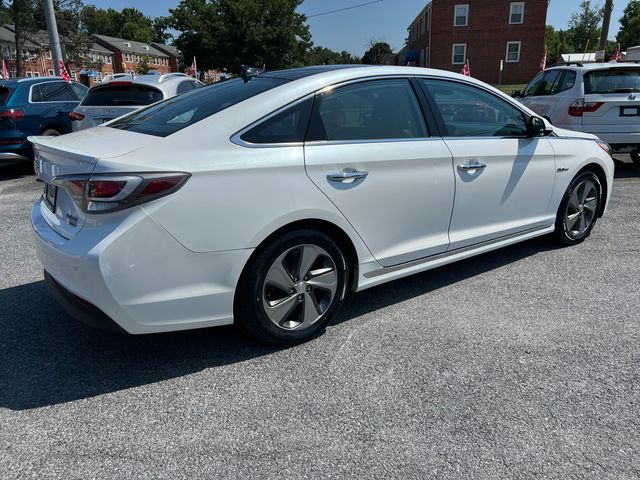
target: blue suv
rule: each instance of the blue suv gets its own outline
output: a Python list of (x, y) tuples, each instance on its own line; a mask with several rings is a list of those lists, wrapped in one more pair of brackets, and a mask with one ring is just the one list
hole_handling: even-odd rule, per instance
[(73, 131), (69, 114), (86, 95), (88, 88), (81, 84), (76, 82), (67, 83), (59, 77), (35, 77), (0, 80), (0, 165), (33, 159), (33, 150), (27, 139), (28, 135), (61, 135)]

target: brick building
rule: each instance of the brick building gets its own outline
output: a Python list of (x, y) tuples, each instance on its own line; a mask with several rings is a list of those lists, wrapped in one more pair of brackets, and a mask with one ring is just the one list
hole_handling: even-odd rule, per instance
[(185, 68), (182, 54), (175, 46), (152, 42), (151, 46), (157, 50), (166, 54), (169, 56), (169, 66), (171, 72), (182, 72)]
[(95, 42), (114, 53), (114, 69), (116, 73), (136, 73), (137, 69), (146, 57), (150, 71), (164, 74), (171, 72), (170, 59), (169, 55), (145, 43), (101, 35), (94, 35)]
[(409, 35), (407, 45), (398, 56), (398, 63), (459, 72), (468, 58), (472, 76), (489, 83), (498, 83), (500, 79), (500, 64), (503, 60), (501, 83), (506, 84), (527, 83), (539, 69), (540, 60), (544, 52), (544, 38), (548, 0), (507, 1), (503, 0), (431, 0), (412, 22), (408, 29)]

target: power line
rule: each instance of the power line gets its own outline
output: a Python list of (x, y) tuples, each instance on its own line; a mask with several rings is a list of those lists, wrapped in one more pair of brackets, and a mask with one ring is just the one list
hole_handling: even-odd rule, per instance
[(309, 18), (326, 15), (330, 14), (344, 11), (361, 7), (378, 3), (380, 3), (384, 0), (374, 0), (376, 1), (372, 1), (352, 6), (334, 10), (329, 11), (311, 15), (307, 15), (306, 17)]

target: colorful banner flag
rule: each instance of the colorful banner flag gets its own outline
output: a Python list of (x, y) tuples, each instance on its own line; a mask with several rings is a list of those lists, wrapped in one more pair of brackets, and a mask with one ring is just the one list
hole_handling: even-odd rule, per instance
[(618, 43), (617, 48), (612, 57), (612, 61), (614, 61), (620, 63), (622, 60), (622, 55), (620, 47), (620, 43), (619, 45)]
[(468, 58), (460, 72), (463, 75), (467, 76), (471, 76), (470, 73), (470, 66)]
[(63, 80), (69, 83), (71, 83), (71, 78), (66, 68), (62, 59), (59, 60), (60, 75)]
[(197, 71), (196, 58), (194, 55), (193, 59), (192, 64), (187, 74), (193, 77), (197, 77)]
[(9, 74), (7, 69), (5, 61), (3, 59), (2, 66), (2, 77), (3, 79), (7, 79), (9, 78)]
[(543, 56), (540, 63), (540, 71), (544, 71), (546, 68), (547, 60), (547, 56), (548, 52), (546, 47), (545, 47)]

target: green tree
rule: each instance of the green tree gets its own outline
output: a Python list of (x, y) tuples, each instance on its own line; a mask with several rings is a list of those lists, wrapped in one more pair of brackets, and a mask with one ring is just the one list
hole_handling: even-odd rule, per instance
[(620, 19), (621, 27), (616, 38), (622, 49), (626, 49), (630, 47), (640, 45), (640, 0), (631, 0), (624, 10), (623, 15)]
[(370, 42), (369, 49), (365, 53), (362, 58), (362, 64), (382, 64), (385, 57), (393, 53), (391, 48), (388, 43), (371, 40)]
[(576, 52), (577, 48), (573, 43), (570, 33), (566, 30), (556, 30), (552, 25), (547, 25), (545, 32), (545, 45), (547, 49), (547, 64), (550, 65), (561, 61), (561, 55), (563, 54)]
[(152, 19), (146, 16), (136, 8), (126, 8), (121, 11), (118, 11), (111, 8), (106, 9), (101, 9), (91, 5), (83, 8), (80, 15), (80, 19), (87, 34), (99, 34), (146, 43), (150, 43), (156, 39), (156, 28)]
[(580, 10), (572, 15), (569, 22), (569, 36), (573, 45), (580, 51), (597, 49), (601, 30), (600, 23), (603, 16), (603, 9), (598, 7), (589, 0), (583, 0), (580, 5)]
[(169, 26), (180, 33), (175, 43), (188, 60), (195, 55), (203, 68), (226, 67), (238, 73), (241, 65), (260, 66), (264, 64), (270, 69), (281, 68), (305, 62), (305, 57), (312, 45), (310, 32), (306, 22), (306, 17), (296, 11), (302, 0), (181, 0), (175, 9), (170, 10), (171, 15)]

